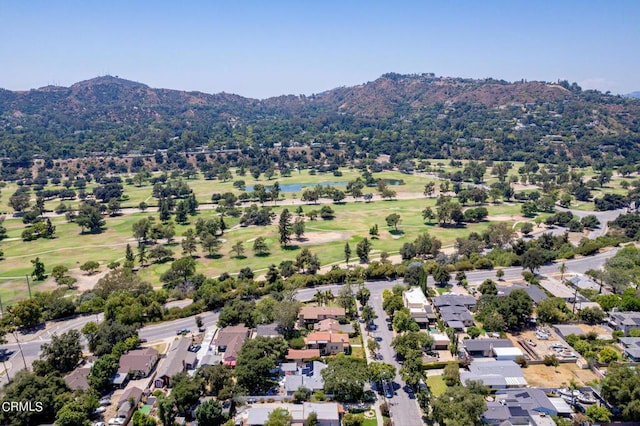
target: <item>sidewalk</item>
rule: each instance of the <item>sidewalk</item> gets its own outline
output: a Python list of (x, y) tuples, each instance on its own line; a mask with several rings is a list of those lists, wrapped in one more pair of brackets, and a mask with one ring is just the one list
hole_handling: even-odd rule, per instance
[[(367, 364), (369, 364), (374, 361), (367, 347), (367, 332), (365, 328), (364, 323), (358, 321), (360, 332), (362, 339), (362, 343), (363, 350)], [(376, 419), (377, 425), (382, 426), (383, 424), (383, 417), (380, 408), (381, 400), (377, 397), (373, 406), (376, 415)], [(356, 301), (356, 307), (360, 313), (360, 305), (358, 301)]]

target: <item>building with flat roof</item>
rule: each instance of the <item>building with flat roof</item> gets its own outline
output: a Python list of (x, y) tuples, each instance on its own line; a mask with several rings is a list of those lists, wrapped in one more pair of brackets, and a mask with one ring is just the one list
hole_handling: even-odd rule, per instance
[(473, 361), (469, 366), (467, 371), (460, 371), (460, 377), (461, 383), (466, 384), (468, 380), (479, 381), (493, 389), (519, 388), (527, 386), (527, 382), (523, 375), (520, 367), (514, 361)]
[(491, 357), (495, 356), (494, 348), (512, 348), (513, 344), (509, 339), (487, 338), (480, 338), (478, 339), (465, 339), (461, 341), (461, 347), (467, 354), (467, 355), (475, 358), (486, 357)]
[(413, 287), (403, 293), (403, 301), (404, 305), (409, 311), (412, 318), (422, 327), (428, 327), (430, 323), (435, 323), (437, 319), (432, 307), (429, 303), (426, 297), (420, 287)]

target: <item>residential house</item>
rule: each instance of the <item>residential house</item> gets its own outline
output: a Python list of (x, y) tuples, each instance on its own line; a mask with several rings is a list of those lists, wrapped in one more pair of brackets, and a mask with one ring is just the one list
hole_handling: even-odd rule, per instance
[(347, 334), (328, 332), (313, 332), (305, 337), (305, 343), (308, 349), (319, 349), (322, 356), (329, 355), (335, 355), (339, 353), (346, 353), (350, 349), (349, 338)]
[(250, 336), (250, 329), (243, 324), (225, 327), (219, 330), (212, 343), (214, 347), (214, 352), (218, 354), (223, 354), (223, 365), (235, 366), (237, 359), (237, 354), (244, 343)]
[[(309, 363), (304, 367), (299, 367), (294, 363), (285, 363), (288, 364), (292, 364), (296, 368), (292, 371), (288, 372), (285, 371), (284, 386), (287, 395), (290, 396), (301, 387), (309, 388), (312, 392), (321, 391), (324, 389), (324, 380), (321, 373), (327, 366), (324, 362), (314, 361)], [(284, 369), (287, 369), (286, 365)]]
[(431, 336), (433, 340), (432, 349), (437, 350), (445, 350), (449, 349), (450, 341), (449, 337), (444, 333), (430, 333)]
[(287, 353), (284, 357), (288, 360), (293, 361), (300, 365), (307, 361), (314, 360), (312, 359), (320, 358), (320, 349), (288, 349)]
[(622, 331), (627, 335), (631, 329), (640, 328), (640, 312), (610, 312), (608, 321), (611, 326), (616, 329)]
[(300, 326), (305, 328), (309, 325), (311, 325), (328, 318), (337, 319), (345, 316), (345, 309), (340, 307), (326, 307), (306, 306), (301, 308), (298, 317)]
[(467, 308), (463, 306), (454, 305), (452, 306), (441, 306), (439, 309), (439, 313), (442, 321), (447, 327), (452, 328), (457, 331), (464, 331), (466, 328), (474, 325), (473, 317)]
[(326, 332), (343, 333), (351, 335), (355, 332), (353, 327), (350, 323), (346, 324), (342, 324), (336, 319), (327, 318), (316, 323), (313, 327), (314, 331), (322, 332)]
[(470, 380), (481, 382), (492, 389), (520, 388), (527, 386), (527, 382), (523, 375), (520, 367), (514, 361), (473, 361), (468, 367), (468, 371), (460, 371), (460, 377), (461, 383), (465, 384)]
[(263, 324), (257, 325), (255, 329), (255, 333), (253, 333), (253, 338), (260, 337), (267, 337), (272, 338), (277, 337), (281, 337), (282, 333), (278, 325), (274, 323), (269, 324)]
[(601, 291), (601, 285), (597, 283), (592, 279), (585, 275), (579, 274), (574, 276), (567, 279), (567, 281), (574, 287), (581, 289), (585, 289)]
[(302, 404), (280, 403), (275, 403), (253, 404), (241, 416), (236, 422), (249, 426), (261, 426), (266, 423), (271, 412), (277, 409), (283, 409), (289, 412), (292, 418), (292, 424), (299, 425), (303, 425), (308, 417), (313, 411), (317, 414), (317, 426), (340, 426), (342, 417), (344, 410), (342, 406), (336, 402), (325, 402), (319, 403), (306, 402)]
[(621, 344), (622, 344), (625, 356), (634, 362), (640, 362), (640, 337), (623, 337), (618, 339)]
[(63, 378), (68, 387), (73, 390), (87, 391), (90, 387), (88, 383), (88, 376), (91, 370), (91, 367), (79, 367), (74, 370)]
[(143, 392), (140, 388), (136, 387), (130, 387), (122, 394), (118, 402), (117, 407), (116, 417), (125, 419), (125, 424), (127, 424), (133, 413), (137, 408), (142, 398)]
[(488, 357), (492, 357), (495, 355), (494, 348), (510, 348), (514, 346), (511, 341), (507, 339), (489, 338), (484, 339), (465, 339), (461, 341), (461, 346), (467, 355), (475, 358)]
[(512, 424), (510, 425), (553, 426), (556, 424), (549, 416), (557, 416), (560, 414), (551, 400), (542, 389), (531, 388), (529, 389), (511, 389), (498, 391), (495, 396), (495, 401), (491, 401), (487, 403), (487, 409), (483, 415), (483, 420), (485, 424), (497, 425)]
[(403, 301), (404, 305), (409, 311), (412, 318), (422, 327), (427, 328), (431, 323), (435, 323), (437, 319), (432, 307), (420, 287), (413, 287), (403, 293)]
[(432, 299), (432, 303), (439, 311), (442, 306), (463, 306), (470, 310), (474, 310), (476, 305), (476, 299), (472, 296), (468, 295), (452, 294), (444, 294), (446, 295), (437, 296)]
[(535, 304), (539, 304), (542, 301), (548, 298), (545, 292), (536, 285), (515, 284), (510, 286), (497, 286), (498, 296), (500, 297), (504, 297), (508, 296), (511, 292), (517, 289), (521, 289), (525, 291), (531, 298)]
[(167, 387), (171, 387), (171, 377), (178, 373), (183, 372), (195, 368), (196, 354), (188, 350), (191, 345), (191, 338), (187, 337), (182, 337), (174, 341), (166, 355), (165, 359), (160, 362), (154, 384), (156, 388)]
[(125, 354), (121, 355), (119, 363), (118, 373), (129, 374), (130, 378), (143, 378), (148, 377), (155, 367), (159, 358), (159, 354), (157, 350), (153, 348), (145, 348), (143, 349), (132, 350)]

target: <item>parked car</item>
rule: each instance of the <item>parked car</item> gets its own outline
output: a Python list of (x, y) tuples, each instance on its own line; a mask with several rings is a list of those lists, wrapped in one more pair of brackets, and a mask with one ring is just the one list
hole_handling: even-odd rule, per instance
[(537, 346), (537, 343), (530, 339), (528, 339), (527, 342), (530, 346), (535, 347)]
[(375, 323), (371, 322), (370, 324), (369, 322), (368, 329), (372, 331), (378, 330), (376, 329), (378, 328), (377, 325)]
[(190, 346), (188, 350), (191, 352), (197, 352), (201, 349), (201, 345), (199, 344), (194, 345)]
[(106, 426), (104, 422), (97, 422), (92, 425), (94, 426)]
[(108, 425), (113, 426), (120, 426), (125, 424), (125, 419), (120, 417), (115, 417), (110, 419), (109, 418)]
[(101, 406), (107, 406), (111, 405), (111, 398), (109, 397), (104, 397), (99, 400), (100, 407)]
[(393, 331), (393, 327), (392, 323), (387, 323), (387, 327), (389, 331)]
[(92, 412), (96, 415), (104, 413), (106, 411), (106, 407), (105, 406), (101, 406)]
[(191, 331), (187, 328), (177, 329), (177, 335), (185, 335), (189, 333)]

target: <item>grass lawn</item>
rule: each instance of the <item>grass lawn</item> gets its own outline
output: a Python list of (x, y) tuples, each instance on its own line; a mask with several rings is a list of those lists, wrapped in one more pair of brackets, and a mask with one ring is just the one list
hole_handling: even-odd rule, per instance
[(442, 377), (443, 376), (429, 376), (426, 383), (433, 397), (437, 397), (441, 395), (446, 391), (447, 387)]
[(362, 423), (362, 426), (377, 426), (377, 422), (376, 418), (374, 418), (368, 419), (366, 417)]

